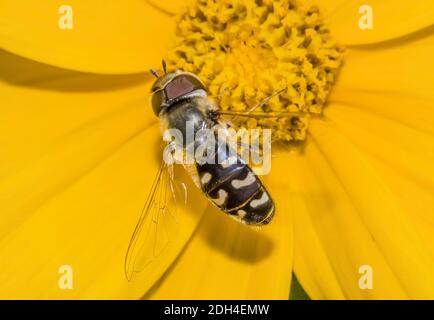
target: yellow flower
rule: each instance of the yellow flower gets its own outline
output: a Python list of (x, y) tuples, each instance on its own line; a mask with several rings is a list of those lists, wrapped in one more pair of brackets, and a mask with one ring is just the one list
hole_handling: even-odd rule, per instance
[[(148, 103), (151, 79), (146, 70), (160, 64), (161, 57), (177, 44), (173, 33), (177, 25), (174, 15), (184, 11), (183, 0), (164, 3), (157, 1), (69, 1), (73, 19), (72, 29), (59, 28), (59, 8), (65, 3), (57, 0), (30, 3), (17, 0), (3, 0), (0, 4), (0, 123), (2, 154), (0, 165), (0, 298), (161, 298), (289, 298), (292, 271), (311, 298), (434, 298), (434, 153), (433, 56), (434, 48), (433, 22), (434, 4), (430, 1), (371, 1), (374, 15), (374, 29), (361, 31), (358, 24), (364, 1), (318, 0), (319, 15), (330, 30), (330, 39), (345, 46), (339, 74), (322, 106), (322, 115), (309, 118), (306, 135), (297, 136), (300, 143), (287, 142), (285, 149), (276, 149), (271, 174), (264, 179), (277, 205), (277, 214), (272, 224), (258, 231), (235, 222), (211, 207), (189, 180), (189, 203), (180, 212), (180, 236), (165, 258), (156, 261), (133, 282), (126, 281), (123, 270), (124, 259), (130, 237), (158, 165), (159, 127)], [(373, 288), (365, 290), (358, 285), (363, 265), (373, 269)], [(62, 289), (59, 282), (64, 265), (73, 268), (72, 289)], [(227, 67), (216, 62), (215, 73)], [(302, 3), (308, 7), (316, 1), (310, 0)], [(304, 100), (313, 106), (311, 95)], [(247, 101), (240, 98), (240, 109)], [(269, 41), (280, 41), (278, 35)]]

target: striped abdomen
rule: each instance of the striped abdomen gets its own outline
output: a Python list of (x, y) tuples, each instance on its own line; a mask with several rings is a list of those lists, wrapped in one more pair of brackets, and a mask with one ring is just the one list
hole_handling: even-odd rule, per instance
[(254, 225), (264, 225), (269, 223), (274, 215), (274, 204), (269, 194), (259, 179), (254, 173), (251, 168), (238, 158), (236, 162), (232, 164), (221, 164), (222, 159), (228, 161), (229, 153), (227, 145), (221, 145), (213, 156), (215, 157), (215, 164), (208, 163), (202, 164), (197, 163), (196, 165), (201, 187), (203, 191), (212, 202), (223, 211), (240, 221), (247, 224)]

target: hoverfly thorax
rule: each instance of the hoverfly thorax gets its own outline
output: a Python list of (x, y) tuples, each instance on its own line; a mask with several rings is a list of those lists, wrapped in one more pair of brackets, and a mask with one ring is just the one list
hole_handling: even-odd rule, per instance
[(153, 85), (151, 90), (152, 94), (152, 105), (155, 115), (159, 116), (162, 111), (166, 111), (173, 104), (188, 98), (199, 96), (206, 96), (206, 88), (203, 82), (194, 74), (179, 70), (166, 74), (158, 78)]

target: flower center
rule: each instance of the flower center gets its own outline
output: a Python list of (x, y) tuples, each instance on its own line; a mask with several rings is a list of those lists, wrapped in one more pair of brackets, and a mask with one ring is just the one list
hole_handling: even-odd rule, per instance
[(263, 127), (272, 128), (272, 141), (299, 141), (305, 139), (309, 117), (321, 114), (328, 94), (341, 64), (341, 57), (343, 50), (332, 42), (328, 30), (323, 26), (317, 7), (302, 7), (293, 0), (198, 0), (194, 6), (181, 16), (178, 25), (175, 45), (167, 58), (171, 66), (197, 74), (209, 88), (210, 95), (227, 114), (237, 115), (235, 126), (248, 128)]

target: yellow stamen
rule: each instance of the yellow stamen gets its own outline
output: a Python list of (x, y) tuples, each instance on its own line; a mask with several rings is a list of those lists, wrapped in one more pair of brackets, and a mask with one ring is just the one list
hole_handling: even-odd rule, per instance
[(259, 105), (249, 116), (237, 117), (237, 126), (249, 128), (260, 127), (272, 128), (272, 140), (288, 141), (305, 139), (309, 116), (321, 114), (328, 94), (341, 64), (342, 49), (332, 42), (328, 31), (323, 25), (316, 7), (303, 8), (291, 0), (217, 0), (198, 0), (194, 7), (180, 17), (178, 25), (175, 46), (167, 59), (171, 66), (195, 73), (208, 85), (210, 95), (227, 115), (233, 115), (248, 111)]

